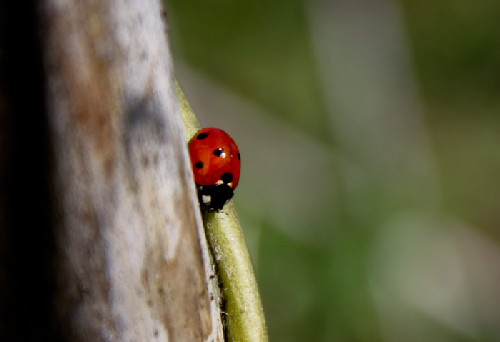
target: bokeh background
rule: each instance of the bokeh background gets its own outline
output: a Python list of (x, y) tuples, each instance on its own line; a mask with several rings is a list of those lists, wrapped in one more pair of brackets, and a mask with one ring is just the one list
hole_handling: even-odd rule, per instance
[(169, 0), (166, 4), (169, 36), (178, 78), (204, 127), (221, 127), (231, 134), (241, 149), (242, 173), (235, 200), (255, 265), (271, 341), (386, 341), (390, 342), (435, 341), (500, 341), (500, 1), (452, 0), (287, 0), (246, 1), (240, 0)]

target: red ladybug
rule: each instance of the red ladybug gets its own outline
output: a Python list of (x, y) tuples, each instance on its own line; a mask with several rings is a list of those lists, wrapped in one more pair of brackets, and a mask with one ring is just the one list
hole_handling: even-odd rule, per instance
[(189, 146), (191, 161), (195, 180), (198, 192), (200, 206), (204, 209), (210, 212), (222, 209), (225, 204), (233, 197), (233, 193), (239, 182), (241, 162), (239, 150), (233, 139), (227, 133), (220, 129), (214, 128), (206, 128), (199, 131), (192, 139)]

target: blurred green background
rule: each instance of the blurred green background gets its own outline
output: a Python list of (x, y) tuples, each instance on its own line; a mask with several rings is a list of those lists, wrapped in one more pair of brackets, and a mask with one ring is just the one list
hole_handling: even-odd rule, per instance
[(242, 173), (235, 200), (256, 268), (271, 341), (500, 341), (500, 97), (500, 1), (453, 0), (353, 1), (312, 1), (171, 0), (166, 3), (169, 34), (177, 76), (203, 125), (223, 128), (231, 134), (241, 149)]

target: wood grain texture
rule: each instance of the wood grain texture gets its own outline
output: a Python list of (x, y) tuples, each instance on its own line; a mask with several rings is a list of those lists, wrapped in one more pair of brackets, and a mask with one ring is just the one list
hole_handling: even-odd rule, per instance
[(216, 308), (208, 292), (209, 266), (200, 215), (186, 149), (172, 75), (172, 66), (159, 4), (156, 0), (114, 0), (47, 0), (42, 7), (44, 60), (48, 84), (47, 95), (49, 127), (54, 157), (55, 232), (56, 254), (54, 266), (57, 275), (55, 305), (57, 314), (56, 325), (62, 327), (63, 338), (77, 341), (215, 341), (220, 339)]

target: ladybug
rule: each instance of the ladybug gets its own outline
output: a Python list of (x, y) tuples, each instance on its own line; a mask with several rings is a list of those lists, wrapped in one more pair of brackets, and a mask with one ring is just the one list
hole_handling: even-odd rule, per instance
[(199, 201), (201, 208), (209, 212), (218, 211), (232, 198), (239, 181), (241, 164), (239, 150), (235, 142), (225, 131), (215, 128), (205, 128), (196, 133), (190, 142), (189, 147), (191, 163), (197, 188)]

